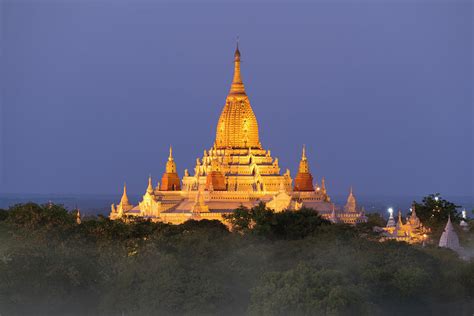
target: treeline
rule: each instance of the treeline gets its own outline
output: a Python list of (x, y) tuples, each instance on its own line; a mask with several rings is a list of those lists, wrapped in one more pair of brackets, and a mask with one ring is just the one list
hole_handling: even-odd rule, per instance
[(8, 211), (0, 211), (0, 315), (240, 315), (472, 315), (474, 308), (474, 263), (460, 260), (454, 252), (432, 246), (416, 247), (396, 242), (377, 242), (370, 227), (381, 223), (380, 217), (372, 216), (369, 223), (355, 227), (331, 224), (312, 210), (303, 209), (297, 212), (273, 213), (261, 205), (251, 210), (240, 208), (228, 219), (235, 229), (231, 232), (218, 221), (189, 221), (181, 225), (172, 225), (142, 221), (111, 221), (102, 216), (83, 218), (81, 224), (76, 224), (76, 213), (57, 205), (39, 205), (30, 203), (11, 207)]

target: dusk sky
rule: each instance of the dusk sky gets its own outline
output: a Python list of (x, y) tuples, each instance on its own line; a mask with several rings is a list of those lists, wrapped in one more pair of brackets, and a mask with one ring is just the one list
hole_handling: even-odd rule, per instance
[(217, 122), (232, 80), (235, 39), (239, 35), (242, 58), (242, 78), (259, 123), (261, 144), (278, 158), (282, 172), (289, 168), (293, 177), (296, 173), (302, 145), (306, 144), (311, 171), (318, 182), (325, 176), (329, 194), (346, 194), (352, 184), (359, 195), (421, 195), (437, 192), (447, 195), (473, 195), (473, 1), (358, 1), (272, 2), (268, 1), (208, 2), (196, 4), (180, 1), (4, 1), (0, 2), (1, 39), (0, 193), (120, 193), (125, 180), (132, 195), (144, 193), (150, 172), (156, 184), (164, 171), (169, 145), (173, 145), (179, 176), (187, 168), (192, 172), (196, 159), (212, 146)]

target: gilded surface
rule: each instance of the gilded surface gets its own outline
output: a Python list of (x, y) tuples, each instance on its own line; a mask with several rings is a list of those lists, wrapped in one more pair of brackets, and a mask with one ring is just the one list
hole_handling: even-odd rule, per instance
[(231, 87), (217, 125), (215, 144), (208, 150), (204, 150), (202, 158), (197, 158), (193, 172), (186, 170), (180, 184), (176, 164), (173, 158), (171, 147), (161, 185), (153, 188), (150, 176), (147, 189), (138, 205), (134, 206), (129, 203), (125, 190), (120, 204), (116, 207), (112, 205), (110, 219), (137, 217), (178, 224), (190, 219), (214, 219), (223, 221), (223, 214), (228, 214), (240, 206), (251, 208), (261, 202), (265, 203), (267, 207), (277, 212), (285, 210), (297, 210), (303, 207), (313, 208), (326, 218), (330, 218), (332, 209), (334, 220), (352, 224), (366, 220), (364, 213), (356, 211), (349, 213), (342, 210), (334, 214), (335, 206), (330, 200), (323, 177), (321, 185), (313, 185), (313, 179), (304, 147), (293, 191), (291, 177), (288, 168), (282, 175), (278, 158), (273, 158), (270, 151), (262, 148), (259, 138), (258, 123), (252, 109), (241, 78), (240, 67), (240, 52), (237, 47), (234, 57), (234, 74)]

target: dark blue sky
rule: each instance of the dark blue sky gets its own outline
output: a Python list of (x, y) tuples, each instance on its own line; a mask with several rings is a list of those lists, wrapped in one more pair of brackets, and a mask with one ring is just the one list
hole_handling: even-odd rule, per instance
[(185, 168), (193, 169), (196, 158), (213, 145), (216, 124), (232, 79), (232, 62), (236, 35), (240, 35), (243, 79), (259, 123), (261, 143), (278, 158), (283, 171), (288, 167), (295, 176), (303, 142), (307, 147), (311, 169), (317, 181), (325, 175), (330, 195), (345, 193), (352, 183), (357, 194), (408, 195), (438, 192), (448, 195), (472, 195), (473, 189), (473, 6), (471, 1), (340, 2), (232, 2), (169, 3), (153, 1), (14, 1), (7, 0), (1, 3), (1, 66), (2, 88), (0, 193), (118, 193), (126, 179), (130, 193), (143, 193), (149, 172), (158, 180), (164, 170), (169, 144), (173, 144), (180, 177)]

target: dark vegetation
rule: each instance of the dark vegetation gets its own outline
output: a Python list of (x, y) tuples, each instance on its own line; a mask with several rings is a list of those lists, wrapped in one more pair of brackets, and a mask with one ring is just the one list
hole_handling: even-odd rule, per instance
[(370, 215), (369, 223), (353, 227), (329, 224), (313, 211), (305, 209), (295, 212), (273, 213), (261, 205), (251, 210), (240, 208), (228, 220), (235, 225), (233, 233), (217, 221), (190, 221), (177, 226), (143, 221), (131, 222), (111, 221), (104, 217), (84, 218), (81, 225), (76, 224), (74, 211), (69, 212), (60, 205), (39, 205), (31, 203), (11, 207), (8, 211), (0, 211), (0, 315), (201, 315), (205, 314), (242, 315), (472, 315), (474, 308), (474, 262), (461, 261), (454, 252), (429, 246), (423, 248), (396, 242), (377, 242), (371, 227), (384, 223), (380, 216)]
[(421, 203), (414, 202), (414, 207), (415, 205), (417, 215), (420, 219), (422, 223), (431, 229), (433, 236), (437, 238), (441, 235), (450, 215), (452, 222), (458, 223), (461, 219), (461, 215), (458, 210), (459, 206), (442, 198), (438, 192), (437, 194), (432, 194), (424, 197)]

